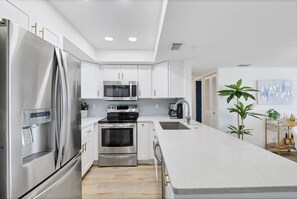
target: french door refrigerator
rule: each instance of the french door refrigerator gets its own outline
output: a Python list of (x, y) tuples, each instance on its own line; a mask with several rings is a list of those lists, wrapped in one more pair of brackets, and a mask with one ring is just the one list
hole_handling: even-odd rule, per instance
[(81, 144), (80, 129), (80, 61), (67, 53), (57, 48), (30, 32), (25, 30), (8, 20), (2, 19), (0, 23), (0, 137), (0, 198), (81, 198), (81, 159), (80, 148)]

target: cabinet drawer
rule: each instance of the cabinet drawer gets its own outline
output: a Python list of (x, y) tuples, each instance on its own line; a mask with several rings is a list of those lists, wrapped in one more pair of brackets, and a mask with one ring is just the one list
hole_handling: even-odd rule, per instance
[(82, 130), (82, 139), (85, 141), (89, 140), (90, 138), (91, 140), (91, 137), (93, 129), (93, 125), (91, 125), (83, 129)]

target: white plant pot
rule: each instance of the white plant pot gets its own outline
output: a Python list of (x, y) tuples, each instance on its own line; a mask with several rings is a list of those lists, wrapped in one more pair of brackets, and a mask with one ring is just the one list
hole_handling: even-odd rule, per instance
[(81, 112), (81, 118), (86, 118), (88, 115), (88, 110), (83, 110), (79, 111)]

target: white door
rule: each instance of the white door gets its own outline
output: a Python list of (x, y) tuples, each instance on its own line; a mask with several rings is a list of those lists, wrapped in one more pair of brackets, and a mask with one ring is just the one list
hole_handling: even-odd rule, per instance
[(184, 62), (182, 61), (170, 61), (169, 64), (169, 97), (172, 98), (184, 98), (185, 96), (184, 92), (185, 88), (184, 69)]
[(121, 80), (130, 81), (137, 81), (138, 78), (136, 77), (138, 76), (137, 69), (137, 65), (122, 65), (121, 70)]
[(217, 128), (217, 87), (216, 74), (214, 74), (204, 78), (203, 83), (203, 115), (202, 119), (203, 123), (214, 128)]
[(97, 99), (101, 97), (102, 97), (101, 86), (102, 88), (102, 86), (100, 82), (101, 78), (100, 77), (100, 66), (96, 64), (87, 62), (82, 62), (81, 69), (81, 98), (84, 99)]
[(148, 149), (149, 131), (149, 127), (148, 123), (138, 123), (138, 130), (137, 128), (138, 136), (138, 144), (137, 142), (138, 147), (137, 156), (138, 156), (138, 160), (148, 160)]
[(139, 98), (151, 98), (152, 96), (152, 69), (151, 65), (139, 65), (138, 68), (138, 85), (139, 93), (138, 91)]
[(152, 92), (153, 98), (168, 98), (169, 91), (167, 90), (169, 89), (168, 82), (168, 62), (161, 62), (163, 63), (159, 63), (153, 66), (153, 83), (152, 81), (153, 89), (153, 94)]
[(121, 65), (104, 65), (103, 68), (103, 80), (106, 81), (121, 81), (122, 79)]

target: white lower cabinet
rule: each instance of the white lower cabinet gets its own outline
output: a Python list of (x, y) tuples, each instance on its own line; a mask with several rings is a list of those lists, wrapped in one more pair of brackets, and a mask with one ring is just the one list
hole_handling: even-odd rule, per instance
[(83, 177), (88, 170), (89, 170), (93, 163), (93, 156), (94, 134), (94, 129), (93, 131), (94, 125), (89, 125), (91, 126), (86, 127), (83, 129), (82, 130), (81, 149), (82, 147), (82, 175)]
[(153, 123), (143, 122), (139, 123), (138, 124), (138, 130), (137, 128), (138, 134), (138, 160), (142, 161), (143, 160), (152, 160), (154, 159), (153, 146), (153, 139), (154, 135), (153, 130)]

